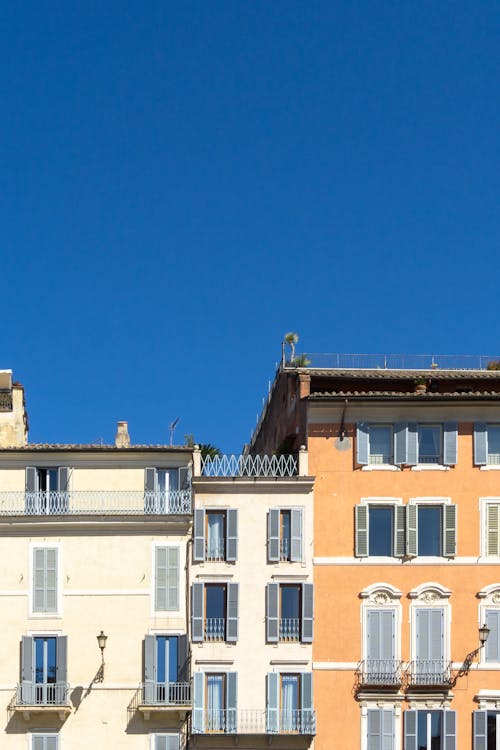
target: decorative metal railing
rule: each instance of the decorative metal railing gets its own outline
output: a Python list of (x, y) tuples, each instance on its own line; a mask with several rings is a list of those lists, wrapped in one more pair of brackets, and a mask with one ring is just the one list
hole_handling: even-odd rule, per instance
[(141, 684), (141, 691), (140, 695), (142, 704), (146, 705), (167, 706), (184, 706), (191, 705), (191, 684), (188, 682), (174, 682), (162, 683), (150, 681)]
[(13, 405), (12, 400), (12, 396), (11, 392), (0, 392), (0, 412), (12, 411)]
[(17, 685), (16, 690), (16, 705), (20, 705), (59, 706), (68, 705), (68, 684), (64, 682), (46, 683), (22, 682)]
[(409, 680), (411, 685), (430, 686), (447, 685), (451, 680), (451, 672), (452, 662), (440, 659), (432, 660), (421, 660), (410, 661), (409, 668)]
[(225, 561), (225, 546), (224, 539), (219, 539), (217, 540), (210, 540), (206, 541), (205, 546), (205, 561)]
[(400, 660), (388, 659), (369, 659), (361, 662), (358, 667), (360, 684), (366, 686), (372, 685), (373, 686), (392, 685), (396, 686), (402, 684), (402, 663)]
[(204, 477), (286, 477), (296, 476), (298, 469), (297, 457), (291, 455), (225, 455), (213, 458), (202, 458), (201, 473)]
[[(306, 361), (309, 368), (344, 369), (433, 370), (437, 369), (446, 370), (479, 370), (496, 369), (495, 365), (500, 361), (500, 356), (486, 355), (413, 354), (354, 354), (332, 353), (305, 353), (298, 356), (299, 367), (301, 361)], [(293, 363), (286, 361), (284, 367), (296, 367)]]
[(316, 735), (316, 715), (314, 710), (310, 709), (271, 710), (231, 709), (210, 709), (198, 710), (194, 709), (191, 730), (193, 734), (218, 733), (259, 734), (293, 734)]
[(64, 515), (174, 515), (190, 514), (191, 510), (191, 489), (166, 492), (122, 491), (41, 491), (37, 492), (7, 491), (0, 492), (0, 516), (17, 515), (25, 516)]
[(287, 642), (296, 642), (300, 640), (300, 619), (296, 618), (280, 618), (279, 623), (279, 640)]
[(226, 618), (207, 618), (204, 623), (205, 641), (224, 641), (226, 634)]
[(286, 538), (280, 538), (280, 561), (290, 561), (290, 540)]
[(442, 464), (442, 454), (427, 455), (423, 455), (419, 454), (418, 461), (419, 464)]

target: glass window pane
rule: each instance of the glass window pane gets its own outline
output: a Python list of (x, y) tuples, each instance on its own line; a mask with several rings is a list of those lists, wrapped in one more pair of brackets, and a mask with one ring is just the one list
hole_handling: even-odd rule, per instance
[(370, 426), (369, 437), (370, 452), (369, 459), (370, 463), (379, 464), (385, 464), (392, 463), (392, 446), (393, 442), (392, 433), (392, 428), (388, 426)]
[(385, 507), (369, 506), (369, 556), (392, 556), (393, 552), (392, 548), (393, 544), (393, 509), (390, 507)]
[(417, 746), (418, 750), (428, 750), (427, 745), (427, 712), (423, 711), (419, 711), (417, 715)]
[(496, 736), (497, 712), (487, 712), (487, 750), (497, 750)]
[(285, 618), (298, 619), (300, 616), (300, 588), (297, 586), (280, 586), (281, 594), (281, 618)]
[(431, 750), (441, 750), (442, 721), (442, 711), (430, 711), (431, 735)]
[(224, 558), (224, 542), (225, 534), (224, 523), (225, 519), (223, 513), (207, 512), (207, 557), (210, 559), (219, 559)]
[(418, 433), (418, 441), (419, 463), (439, 463), (441, 460), (441, 430), (440, 426), (419, 426)]
[(441, 556), (442, 524), (442, 510), (441, 506), (432, 506), (418, 505), (418, 556)]
[(213, 585), (208, 585), (205, 587), (206, 595), (206, 612), (205, 614), (206, 618), (225, 618), (226, 608), (226, 593), (225, 586)]
[(488, 463), (500, 463), (500, 426), (488, 426)]

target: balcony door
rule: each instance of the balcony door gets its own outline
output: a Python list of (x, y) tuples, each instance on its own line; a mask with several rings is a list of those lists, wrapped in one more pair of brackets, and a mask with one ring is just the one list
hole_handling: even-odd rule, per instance
[(366, 650), (366, 671), (369, 680), (383, 684), (391, 684), (396, 671), (395, 656), (395, 611), (391, 609), (367, 610), (366, 635), (367, 639)]
[(301, 731), (300, 720), (300, 709), (301, 705), (300, 696), (300, 674), (280, 674), (280, 731), (289, 733)]
[(206, 716), (206, 728), (208, 732), (226, 732), (225, 702), (226, 688), (226, 678), (226, 674), (206, 674), (206, 705), (207, 709)]
[(444, 610), (440, 608), (432, 609), (416, 609), (416, 653), (415, 676), (418, 684), (443, 684), (446, 669), (445, 660), (444, 627)]

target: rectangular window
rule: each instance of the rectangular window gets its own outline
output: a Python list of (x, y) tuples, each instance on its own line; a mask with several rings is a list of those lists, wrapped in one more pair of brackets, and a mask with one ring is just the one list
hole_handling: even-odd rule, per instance
[(300, 641), (301, 607), (301, 585), (284, 584), (280, 586), (280, 631), (279, 640), (287, 642), (296, 641)]
[(488, 638), (485, 645), (484, 654), (484, 659), (486, 663), (494, 663), (498, 664), (500, 661), (500, 610), (494, 609), (487, 609), (485, 613), (485, 622), (490, 631)]
[(155, 611), (179, 611), (180, 556), (180, 549), (176, 546), (155, 546)]
[(418, 425), (418, 463), (423, 464), (442, 464), (442, 425)]
[(206, 674), (206, 684), (205, 688), (206, 694), (206, 731), (218, 733), (226, 731), (225, 702), (226, 689), (225, 680), (225, 674)]
[(205, 521), (206, 525), (205, 532), (206, 547), (205, 554), (206, 561), (225, 561), (225, 555), (226, 521), (226, 511), (221, 511), (207, 510), (205, 514)]
[(394, 442), (392, 426), (382, 425), (369, 425), (369, 454), (368, 458), (369, 464), (393, 464), (393, 446)]
[(445, 656), (444, 630), (445, 612), (444, 608), (418, 608), (415, 612), (416, 650), (414, 667), (412, 671), (412, 683), (420, 685), (443, 685), (446, 681), (449, 669)]
[(387, 506), (369, 505), (369, 556), (393, 556), (393, 540), (394, 536), (393, 519), (394, 510), (393, 507)]
[(394, 750), (395, 735), (394, 734), (394, 710), (368, 709), (367, 714), (367, 750)]
[(67, 467), (26, 467), (25, 505), (26, 514), (33, 515), (62, 514), (68, 512), (69, 504), (69, 478), (71, 470)]
[(449, 710), (445, 711), (435, 710), (407, 710), (404, 714), (405, 731), (404, 738), (404, 750), (456, 750), (456, 712)]
[(297, 733), (301, 731), (301, 713), (300, 708), (301, 704), (300, 697), (300, 674), (280, 674), (280, 731), (287, 733)]
[(47, 636), (23, 636), (21, 646), (21, 675), (22, 679), (18, 696), (18, 703), (25, 705), (65, 705), (67, 701), (67, 685), (66, 681), (67, 661), (67, 638), (63, 636)]
[(487, 463), (490, 465), (496, 465), (500, 464), (500, 425), (489, 425), (487, 429)]
[(33, 570), (32, 593), (32, 608), (34, 613), (56, 613), (58, 604), (57, 587), (58, 582), (57, 578), (58, 556), (58, 552), (57, 548), (42, 547), (33, 548)]
[(186, 636), (154, 635), (147, 635), (145, 639), (144, 652), (144, 705), (160, 705), (185, 706), (190, 704), (190, 688), (187, 681), (188, 659)]
[(355, 553), (357, 557), (376, 556), (388, 556), (403, 557), (406, 551), (406, 515), (405, 506), (396, 503), (388, 505), (376, 503), (369, 503), (365, 501), (355, 507)]
[(500, 556), (500, 503), (486, 503), (486, 537), (485, 541), (486, 545), (486, 556)]
[(312, 642), (313, 634), (313, 584), (306, 583), (298, 584), (289, 584), (269, 583), (266, 589), (266, 637), (268, 642)]
[(303, 558), (303, 508), (270, 508), (268, 515), (268, 537), (267, 541), (269, 562), (301, 562)]
[(233, 562), (237, 561), (238, 537), (238, 510), (233, 508), (229, 509), (213, 509), (195, 508), (194, 513), (194, 531), (193, 560), (201, 562), (205, 561), (216, 562)]
[(59, 739), (57, 734), (38, 734), (32, 734), (31, 750), (59, 750), (59, 744), (58, 739)]
[(194, 582), (191, 589), (191, 624), (192, 638), (193, 642), (214, 641), (236, 642), (238, 638), (238, 614), (239, 584), (233, 582), (217, 584)]
[(366, 662), (364, 672), (365, 679), (367, 684), (374, 684), (387, 685), (396, 684), (399, 676), (398, 664), (396, 660), (395, 625), (395, 609), (368, 609), (366, 613)]
[(166, 468), (145, 468), (144, 512), (152, 514), (179, 513), (190, 512), (190, 477), (188, 467)]
[(152, 750), (180, 750), (180, 736), (177, 734), (155, 734), (154, 737), (154, 742), (152, 746)]
[(227, 586), (224, 584), (205, 584), (205, 640), (210, 641), (224, 641), (226, 637), (226, 616)]
[(418, 505), (418, 556), (442, 556), (442, 540), (443, 536), (442, 521), (442, 516), (443, 510), (441, 505)]

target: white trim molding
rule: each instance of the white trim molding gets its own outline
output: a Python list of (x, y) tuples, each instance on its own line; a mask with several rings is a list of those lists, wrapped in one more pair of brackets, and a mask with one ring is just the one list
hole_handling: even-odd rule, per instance
[(408, 598), (413, 599), (418, 599), (420, 604), (424, 604), (433, 605), (443, 599), (448, 599), (451, 595), (452, 591), (449, 589), (436, 582), (428, 582), (421, 584), (413, 589), (408, 594)]

